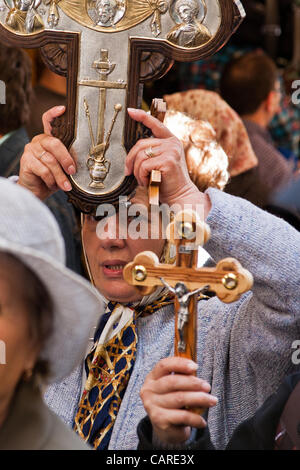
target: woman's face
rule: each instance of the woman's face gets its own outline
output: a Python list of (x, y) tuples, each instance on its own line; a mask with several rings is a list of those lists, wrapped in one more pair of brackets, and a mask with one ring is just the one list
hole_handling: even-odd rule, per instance
[(17, 270), (19, 268), (10, 265), (6, 266), (6, 263), (1, 263), (0, 270), (0, 340), (1, 344), (0, 367), (0, 404), (2, 405), (11, 398), (19, 381), (22, 377), (25, 371), (29, 371), (33, 368), (37, 358), (38, 352), (30, 337), (29, 314), (26, 310), (21, 296), (16, 288), (16, 282), (20, 280)]
[[(97, 226), (98, 222), (92, 217), (86, 216), (84, 220), (82, 236), (88, 262), (95, 285), (98, 289), (107, 299), (122, 302), (132, 302), (140, 299), (141, 297), (134, 287), (127, 284), (123, 278), (123, 269), (126, 264), (132, 261), (137, 254), (143, 251), (153, 251), (159, 258), (162, 253), (165, 241), (162, 239), (144, 239), (122, 238), (122, 230), (125, 228), (121, 226), (118, 216), (107, 218), (108, 222), (105, 227), (107, 238), (99, 238), (96, 232), (97, 231), (100, 236), (103, 232), (103, 227)], [(137, 187), (136, 195), (131, 200), (131, 204), (142, 204), (148, 212), (149, 206), (147, 191)], [(131, 227), (131, 222), (135, 223), (132, 217), (127, 217), (127, 224), (129, 232)], [(145, 219), (145, 223), (149, 228), (149, 234), (151, 229), (151, 223), (150, 218), (148, 223)]]

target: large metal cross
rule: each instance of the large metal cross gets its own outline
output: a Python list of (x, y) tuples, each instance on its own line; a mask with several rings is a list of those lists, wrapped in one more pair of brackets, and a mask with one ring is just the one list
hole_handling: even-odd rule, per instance
[(77, 173), (70, 178), (73, 187), (71, 198), (80, 210), (88, 212), (101, 202), (117, 202), (120, 195), (131, 193), (135, 183), (133, 177), (124, 176), (126, 154), (138, 138), (137, 125), (127, 116), (126, 107), (141, 107), (143, 83), (160, 78), (170, 69), (175, 61), (191, 61), (211, 56), (224, 45), (244, 17), (244, 11), (239, 0), (40, 0), (0, 0), (0, 40), (12, 46), (31, 48), (39, 47), (45, 62), (52, 71), (67, 77), (67, 109), (65, 115), (53, 124), (53, 132), (77, 155)]

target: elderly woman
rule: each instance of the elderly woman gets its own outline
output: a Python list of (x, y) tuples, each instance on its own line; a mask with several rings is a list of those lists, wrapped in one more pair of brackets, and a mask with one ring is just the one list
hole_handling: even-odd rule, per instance
[[(207, 420), (214, 445), (218, 448), (224, 448), (236, 426), (255, 412), (259, 406), (278, 386), (284, 376), (295, 368), (291, 360), (290, 347), (300, 328), (298, 309), (300, 235), (286, 223), (260, 210), (247, 201), (231, 196), (211, 187), (202, 194), (190, 180), (181, 143), (162, 123), (142, 111), (129, 109), (130, 117), (141, 122), (152, 130), (153, 138), (141, 140), (131, 149), (126, 160), (126, 173), (136, 176), (139, 187), (131, 201), (138, 202), (149, 208), (146, 192), (151, 170), (160, 170), (162, 174), (160, 197), (162, 203), (182, 207), (186, 204), (200, 210), (211, 229), (211, 238), (205, 247), (216, 260), (234, 256), (253, 274), (254, 288), (233, 304), (222, 304), (216, 297), (198, 301), (199, 320), (197, 347), (198, 366), (197, 375), (211, 384), (211, 393), (218, 398), (218, 406), (203, 394), (202, 406), (209, 409)], [(95, 333), (94, 342), (85, 362), (85, 371), (81, 366), (68, 378), (48, 389), (47, 402), (70, 426), (74, 425), (79, 435), (97, 449), (135, 449), (138, 443), (136, 428), (145, 413), (139, 393), (147, 375), (160, 360), (174, 354), (174, 313), (173, 300), (166, 291), (157, 291), (153, 297), (142, 298), (122, 277), (123, 266), (139, 251), (151, 250), (164, 259), (164, 242), (160, 239), (136, 239), (121, 236), (122, 220), (116, 217), (106, 219), (105, 232), (95, 216), (84, 217), (82, 235), (87, 259), (94, 284), (105, 298), (106, 311)], [(35, 137), (27, 147), (21, 161), (19, 184), (25, 186), (43, 200), (58, 187), (65, 190), (71, 189), (67, 175), (76, 173), (76, 163), (63, 144), (51, 136), (51, 120), (63, 111), (54, 108), (44, 116), (45, 134)], [(147, 154), (151, 145), (152, 159)]]
[(28, 450), (55, 449), (87, 449), (83, 442), (61, 422), (59, 418), (47, 408), (42, 398), (41, 386), (61, 380), (70, 374), (84, 356), (89, 334), (103, 310), (97, 292), (84, 280), (64, 267), (64, 245), (58, 226), (48, 209), (28, 191), (0, 177), (0, 339), (3, 344), (0, 371), (0, 449)]

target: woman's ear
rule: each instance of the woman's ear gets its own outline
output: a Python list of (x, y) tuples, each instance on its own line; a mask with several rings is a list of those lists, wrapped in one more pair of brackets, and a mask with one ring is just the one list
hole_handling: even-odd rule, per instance
[(40, 352), (41, 347), (39, 346), (41, 345), (36, 342), (31, 341), (29, 344), (26, 352), (26, 356), (24, 362), (24, 372), (28, 371), (33, 370)]

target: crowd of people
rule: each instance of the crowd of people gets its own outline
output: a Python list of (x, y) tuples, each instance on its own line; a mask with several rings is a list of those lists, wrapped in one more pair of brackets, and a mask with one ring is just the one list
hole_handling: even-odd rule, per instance
[[(197, 362), (174, 356), (174, 296), (166, 286), (159, 287), (151, 294), (143, 296), (123, 279), (123, 269), (139, 252), (150, 251), (156, 254), (161, 263), (172, 264), (170, 243), (165, 236), (166, 228), (161, 219), (158, 238), (138, 239), (121, 236), (122, 222), (118, 217), (109, 219), (104, 237), (100, 235), (98, 214), (80, 215), (66, 199), (71, 188), (68, 177), (76, 172), (77, 162), (64, 144), (51, 135), (51, 121), (65, 112), (60, 103), (43, 114), (43, 132), (30, 139), (31, 74), (27, 56), (23, 51), (0, 45), (0, 79), (7, 83), (6, 105), (1, 105), (0, 122), (0, 339), (5, 346), (5, 361), (0, 361), (0, 449), (95, 449), (99, 450), (170, 449), (255, 449), (300, 448), (299, 435), (295, 430), (300, 422), (300, 412), (291, 406), (300, 396), (300, 361), (293, 359), (293, 343), (300, 338), (299, 293), (300, 284), (299, 183), (297, 170), (276, 147), (268, 131), (268, 125), (280, 107), (280, 82), (275, 64), (264, 52), (250, 52), (226, 65), (220, 83), (220, 94), (206, 90), (182, 90), (164, 97), (169, 109), (188, 115), (194, 123), (192, 140), (201, 148), (201, 141), (218, 144), (228, 159), (228, 181), (223, 190), (213, 187), (197, 167), (190, 168), (184, 143), (165, 125), (142, 109), (128, 109), (129, 118), (146, 126), (154, 138), (139, 140), (126, 156), (125, 175), (135, 175), (137, 185), (126, 204), (140, 204), (151, 214), (148, 196), (148, 182), (152, 170), (161, 170), (160, 202), (169, 206), (201, 208), (201, 217), (210, 227), (211, 237), (204, 247), (213, 259), (235, 258), (253, 275), (253, 288), (231, 304), (221, 302), (216, 296), (202, 296), (197, 303)], [(202, 415), (192, 411), (193, 407), (205, 410)]]

